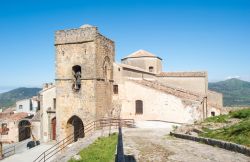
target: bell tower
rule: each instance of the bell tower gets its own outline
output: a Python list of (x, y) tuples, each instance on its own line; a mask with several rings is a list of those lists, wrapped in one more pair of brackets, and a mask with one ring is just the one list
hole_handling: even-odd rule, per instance
[(84, 125), (91, 121), (104, 117), (108, 117), (110, 113), (112, 95), (113, 73), (113, 65), (115, 52), (114, 42), (111, 40), (103, 36), (99, 33), (97, 28), (89, 25), (84, 25), (77, 29), (61, 30), (56, 32), (55, 37), (56, 61), (56, 96), (57, 108), (56, 113), (58, 141), (79, 130), (83, 130), (81, 136), (84, 136)]

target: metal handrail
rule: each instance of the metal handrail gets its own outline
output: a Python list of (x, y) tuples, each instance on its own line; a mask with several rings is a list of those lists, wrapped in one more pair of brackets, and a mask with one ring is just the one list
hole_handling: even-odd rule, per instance
[[(84, 128), (84, 127), (79, 130), (78, 129), (78, 133), (73, 133), (68, 136), (57, 143), (45, 151), (37, 157), (38, 158), (33, 161), (38, 161), (38, 162), (42, 161), (46, 161), (47, 160), (53, 156), (57, 153), (59, 152), (67, 146), (74, 141), (74, 135), (79, 136), (82, 131), (85, 130), (85, 131), (84, 132), (85, 134), (90, 132), (90, 131), (94, 129), (92, 127), (94, 126), (90, 126), (95, 122), (92, 122), (88, 123), (85, 127), (85, 129)], [(49, 155), (52, 154), (52, 155), (47, 158), (45, 157)], [(93, 129), (90, 129), (88, 128), (92, 128)], [(54, 154), (51, 153), (55, 152), (54, 153)]]
[[(134, 120), (132, 119), (123, 119), (107, 118), (103, 118), (105, 119), (100, 119), (95, 121), (89, 122), (91, 123), (86, 124), (86, 126), (80, 129), (77, 133), (73, 133), (68, 136), (57, 143), (45, 151), (37, 157), (34, 161), (35, 162), (47, 161), (49, 159), (56, 154), (61, 151), (71, 143), (74, 141), (75, 135), (78, 137), (80, 136), (80, 132), (81, 134), (83, 130), (84, 132), (84, 137), (86, 137), (87, 133), (93, 132), (99, 128), (102, 128), (112, 126), (126, 126), (128, 127), (132, 125), (130, 124), (134, 125)], [(51, 156), (48, 156), (49, 155)]]
[[(3, 149), (3, 154), (2, 152), (3, 158), (5, 158), (14, 154), (15, 154), (15, 151), (16, 149), (14, 144), (13, 146), (11, 146), (7, 148)], [(8, 155), (8, 153), (11, 153), (9, 152), (13, 152), (13, 154)], [(8, 150), (10, 151), (5, 151)], [(7, 156), (6, 157), (6, 155), (7, 155)]]
[[(74, 141), (74, 137), (75, 133), (73, 133), (71, 134), (54, 145), (45, 151), (35, 160), (33, 161), (37, 161), (38, 160), (39, 162), (43, 160), (44, 161), (48, 160), (48, 159), (54, 155), (54, 154), (48, 158), (46, 160), (46, 155), (48, 155), (52, 154), (55, 150), (59, 149), (59, 150), (58, 152), (57, 150), (55, 154), (60, 151), (62, 150), (59, 148), (64, 148), (69, 144), (71, 143), (68, 143), (69, 141), (72, 142)], [(77, 134), (77, 136), (79, 136), (81, 131), (82, 131), (85, 129), (83, 128), (79, 130)], [(39, 158), (42, 157), (41, 159)]]

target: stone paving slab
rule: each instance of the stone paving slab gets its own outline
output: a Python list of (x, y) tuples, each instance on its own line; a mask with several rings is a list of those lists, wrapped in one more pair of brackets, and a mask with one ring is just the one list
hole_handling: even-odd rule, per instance
[(28, 150), (17, 153), (16, 154), (6, 158), (1, 161), (2, 162), (32, 162), (44, 151), (51, 147), (54, 143), (42, 143), (42, 144), (33, 148), (29, 149)]
[[(216, 147), (211, 146), (187, 140), (179, 139), (168, 135), (171, 130), (171, 126), (163, 128), (151, 128), (147, 126), (146, 128), (139, 128), (123, 129), (123, 138), (124, 154), (132, 160), (127, 160), (130, 162), (192, 162), (250, 162), (250, 157), (246, 156), (242, 154), (233, 152)], [(157, 122), (154, 123), (157, 125)], [(150, 125), (152, 126), (152, 122)]]

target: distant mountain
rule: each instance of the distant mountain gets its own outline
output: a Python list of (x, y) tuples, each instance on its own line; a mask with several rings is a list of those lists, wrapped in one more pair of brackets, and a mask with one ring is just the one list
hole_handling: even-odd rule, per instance
[(222, 93), (224, 96), (224, 106), (250, 106), (250, 82), (244, 81), (238, 79), (232, 78), (234, 79), (231, 79), (214, 83), (209, 83), (208, 86), (210, 90), (216, 91)]
[(11, 106), (14, 106), (16, 101), (32, 97), (32, 96), (36, 96), (41, 89), (39, 88), (18, 88), (7, 92), (1, 93), (0, 94), (0, 108), (2, 108), (4, 109)]

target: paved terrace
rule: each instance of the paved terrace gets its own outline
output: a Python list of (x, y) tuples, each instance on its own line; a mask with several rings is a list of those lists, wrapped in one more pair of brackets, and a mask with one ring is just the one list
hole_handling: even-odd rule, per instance
[(123, 129), (123, 140), (124, 152), (129, 162), (146, 162), (144, 161), (153, 162), (250, 162), (250, 157), (246, 156), (242, 154), (229, 151), (219, 148), (187, 140), (180, 139), (172, 137), (168, 135), (172, 128), (173, 124), (166, 123), (162, 122), (139, 122), (137, 124), (138, 128), (130, 129)]
[[(168, 135), (174, 124), (162, 122), (148, 121), (142, 122), (136, 122), (137, 128), (123, 128), (123, 139), (124, 153), (128, 162), (143, 162), (147, 161), (158, 162), (250, 162), (250, 157), (246, 156), (242, 154), (229, 151), (219, 148), (187, 140), (180, 139), (172, 137)], [(54, 157), (49, 161), (57, 161), (64, 162), (68, 161), (71, 157), (78, 153), (81, 149), (85, 148), (100, 136), (104, 136), (107, 135), (107, 130), (103, 131), (97, 131), (90, 137), (78, 140), (79, 142), (69, 145), (66, 151)], [(43, 152), (47, 149), (53, 145), (51, 144), (42, 144), (36, 147), (29, 150), (23, 151), (16, 154), (3, 160), (3, 162), (13, 162), (17, 161), (24, 162), (31, 162)]]
[(20, 142), (16, 148), (16, 154), (13, 155), (2, 160), (0, 161), (3, 162), (33, 162), (33, 160), (37, 158), (41, 153), (49, 148), (56, 143), (42, 143), (39, 145), (33, 148), (29, 149), (26, 148), (27, 142), (31, 140), (29, 139), (27, 140), (26, 140), (21, 143)]

